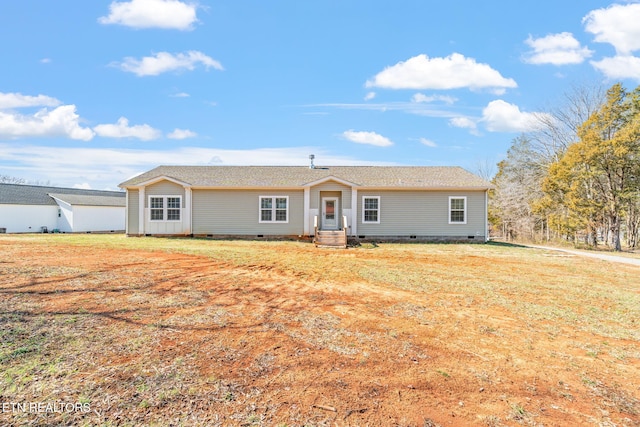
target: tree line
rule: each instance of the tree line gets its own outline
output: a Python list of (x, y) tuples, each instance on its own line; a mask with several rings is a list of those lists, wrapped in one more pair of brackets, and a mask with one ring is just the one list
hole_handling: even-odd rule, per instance
[(46, 186), (55, 186), (49, 181), (31, 180), (27, 181), (26, 179), (4, 174), (0, 174), (0, 184), (14, 184), (23, 185)]
[(637, 248), (640, 238), (640, 86), (629, 92), (619, 83), (608, 89), (580, 87), (565, 95), (563, 105), (554, 110), (536, 115), (536, 130), (519, 136), (513, 140), (505, 159), (498, 163), (498, 170), (492, 181), (495, 187), (490, 197), (490, 218), (494, 233), (510, 240), (548, 241), (560, 240), (593, 247), (605, 244), (618, 251), (624, 246)]

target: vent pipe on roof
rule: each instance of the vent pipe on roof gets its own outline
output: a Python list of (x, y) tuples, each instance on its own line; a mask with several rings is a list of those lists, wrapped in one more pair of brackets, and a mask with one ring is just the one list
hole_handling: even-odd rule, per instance
[(315, 169), (314, 160), (315, 156), (314, 154), (310, 154), (309, 156), (310, 162), (310, 169)]

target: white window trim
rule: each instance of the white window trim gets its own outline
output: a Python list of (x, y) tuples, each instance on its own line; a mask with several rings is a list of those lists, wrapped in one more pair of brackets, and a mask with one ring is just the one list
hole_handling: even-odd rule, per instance
[[(462, 225), (467, 224), (467, 213), (468, 209), (467, 196), (449, 196), (448, 213), (448, 223), (451, 225)], [(459, 199), (463, 199), (464, 201), (464, 207), (463, 214), (464, 220), (462, 221), (452, 221), (451, 219), (452, 207), (452, 200), (457, 200)]]
[[(177, 223), (182, 222), (183, 216), (183, 197), (180, 195), (148, 195), (148, 221), (155, 223), (164, 222), (168, 222)], [(167, 217), (169, 209), (176, 209), (174, 208), (169, 208), (167, 198), (178, 198), (180, 206), (180, 220), (168, 220)], [(151, 216), (152, 209), (152, 204), (151, 200), (155, 198), (163, 198), (163, 219), (161, 220), (152, 219)]]
[[(289, 224), (289, 196), (274, 196), (260, 195), (258, 202), (258, 223), (275, 224)], [(276, 199), (281, 198), (286, 199), (286, 221), (280, 221), (276, 220)], [(272, 199), (272, 206), (271, 210), (272, 212), (272, 220), (268, 221), (262, 220), (262, 199)]]
[[(380, 224), (381, 216), (381, 205), (380, 196), (362, 196), (362, 223), (365, 224)], [(365, 218), (365, 199), (377, 199), (377, 221), (366, 221)], [(373, 210), (371, 209), (366, 209), (369, 210)]]

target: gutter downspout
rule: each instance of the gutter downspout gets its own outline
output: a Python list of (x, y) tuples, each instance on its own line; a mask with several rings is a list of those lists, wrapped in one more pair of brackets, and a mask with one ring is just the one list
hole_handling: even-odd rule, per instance
[(145, 236), (145, 187), (139, 187), (139, 213), (138, 211), (139, 218), (138, 235)]
[(485, 243), (489, 242), (490, 238), (489, 233), (488, 212), (488, 193), (489, 189), (485, 190)]
[(310, 187), (306, 186), (303, 190), (303, 235), (307, 236), (311, 236), (310, 223)]
[(125, 236), (129, 236), (129, 196), (130, 196), (128, 188), (125, 188)]
[(185, 208), (187, 212), (188, 223), (183, 231), (187, 235), (193, 235), (193, 225), (192, 220), (193, 222), (192, 195), (192, 191), (191, 187), (184, 187), (185, 193)]
[(358, 201), (358, 189), (354, 187), (351, 187), (351, 198), (352, 196), (351, 203), (351, 236), (357, 236), (358, 231), (357, 228), (359, 215), (357, 211)]

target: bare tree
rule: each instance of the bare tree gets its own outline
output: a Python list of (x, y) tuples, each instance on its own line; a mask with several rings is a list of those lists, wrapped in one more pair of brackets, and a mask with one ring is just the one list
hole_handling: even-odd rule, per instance
[(534, 149), (530, 140), (526, 135), (522, 135), (513, 141), (505, 159), (498, 164), (499, 169), (493, 181), (496, 189), (491, 201), (491, 216), (494, 221), (494, 225), (501, 229), (505, 238), (510, 239), (517, 239), (536, 240), (536, 230), (544, 228), (543, 219), (538, 216), (535, 211), (536, 201), (544, 197), (540, 186), (547, 170), (541, 166), (540, 155)]
[(559, 160), (569, 146), (578, 140), (578, 130), (603, 104), (606, 100), (606, 90), (600, 83), (590, 85), (573, 85), (570, 90), (563, 94), (561, 103), (545, 112), (536, 114), (538, 122), (537, 130), (528, 134), (534, 150), (540, 154), (540, 160), (548, 165)]
[[(564, 207), (559, 205), (542, 191), (542, 184), (549, 173), (549, 167), (560, 160), (571, 146), (579, 140), (578, 133), (581, 127), (606, 101), (606, 90), (600, 85), (573, 85), (569, 91), (564, 93), (559, 104), (545, 112), (535, 115), (538, 122), (535, 131), (524, 134), (514, 140), (505, 160), (498, 164), (499, 169), (494, 181), (496, 189), (490, 202), (493, 222), (495, 226), (500, 226), (507, 235), (523, 239), (549, 239), (554, 237), (550, 227), (553, 218), (565, 216)], [(556, 232), (556, 237), (567, 231), (558, 228)]]
[(587, 230), (587, 234), (592, 234), (598, 226), (607, 230), (614, 250), (618, 251), (622, 250), (621, 237), (624, 221), (633, 210), (640, 194), (637, 177), (640, 173), (640, 166), (638, 162), (640, 155), (640, 87), (631, 95), (618, 82), (607, 91), (607, 100), (578, 130), (579, 141), (569, 147), (559, 162), (554, 163), (548, 178), (548, 183), (562, 190), (565, 201), (559, 201), (571, 210), (576, 217), (589, 218)]
[(15, 184), (25, 184), (25, 180), (21, 178), (14, 177), (7, 175), (0, 174), (0, 183)]
[(497, 167), (496, 163), (486, 158), (482, 160), (477, 160), (473, 168), (472, 167), (472, 172), (474, 173), (483, 179), (490, 182), (495, 176), (497, 171)]

